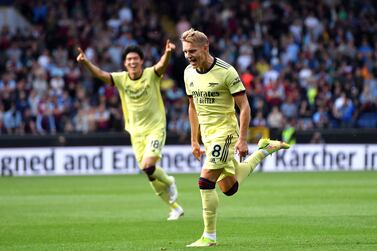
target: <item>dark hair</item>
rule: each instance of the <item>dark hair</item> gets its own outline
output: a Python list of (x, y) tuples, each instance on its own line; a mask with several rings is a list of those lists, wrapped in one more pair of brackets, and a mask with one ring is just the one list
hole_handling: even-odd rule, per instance
[(127, 55), (132, 52), (137, 53), (143, 61), (144, 57), (144, 55), (140, 47), (135, 45), (130, 45), (132, 46), (128, 46), (124, 51), (122, 55), (123, 62), (125, 60)]

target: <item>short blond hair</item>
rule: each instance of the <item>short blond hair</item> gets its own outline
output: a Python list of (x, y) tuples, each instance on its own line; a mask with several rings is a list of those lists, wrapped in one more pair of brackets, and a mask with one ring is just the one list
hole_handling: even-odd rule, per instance
[(181, 41), (197, 44), (208, 44), (209, 42), (208, 38), (203, 32), (196, 30), (195, 30), (192, 28), (190, 28), (190, 29), (182, 33), (181, 37)]

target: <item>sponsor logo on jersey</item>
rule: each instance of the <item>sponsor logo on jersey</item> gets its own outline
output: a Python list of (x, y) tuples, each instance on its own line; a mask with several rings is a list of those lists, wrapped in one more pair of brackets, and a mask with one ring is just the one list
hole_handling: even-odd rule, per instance
[(216, 91), (193, 91), (192, 94), (196, 101), (196, 103), (203, 104), (213, 104), (216, 102), (215, 97), (221, 96), (220, 95), (220, 93)]
[(234, 85), (242, 81), (240, 79), (239, 77), (236, 77), (233, 81), (231, 85), (233, 86)]
[(134, 86), (126, 86), (125, 91), (126, 94), (132, 99), (137, 99), (146, 94), (147, 94), (147, 85), (143, 83), (145, 83), (146, 80), (144, 80), (140, 83), (144, 84), (140, 87), (139, 88), (135, 88)]
[(193, 91), (192, 94), (194, 97), (216, 97), (220, 96), (220, 93), (216, 91)]

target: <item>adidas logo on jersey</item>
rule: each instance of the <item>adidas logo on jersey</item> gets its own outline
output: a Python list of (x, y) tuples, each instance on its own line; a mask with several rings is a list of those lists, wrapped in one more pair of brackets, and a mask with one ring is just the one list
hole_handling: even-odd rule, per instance
[(192, 82), (191, 81), (189, 86), (192, 87), (194, 86), (194, 83)]

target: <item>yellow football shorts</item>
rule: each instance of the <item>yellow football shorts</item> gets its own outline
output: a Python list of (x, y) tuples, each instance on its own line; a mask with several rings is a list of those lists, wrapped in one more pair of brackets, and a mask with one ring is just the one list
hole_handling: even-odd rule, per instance
[(140, 169), (143, 158), (150, 157), (157, 157), (161, 158), (162, 154), (162, 149), (165, 143), (166, 137), (165, 129), (158, 129), (145, 134), (131, 135), (131, 141), (133, 150)]
[(239, 136), (235, 133), (231, 134), (225, 135), (212, 139), (207, 142), (204, 142), (206, 157), (205, 163), (203, 168), (211, 170), (222, 169), (224, 170), (218, 180), (220, 180), (227, 176), (231, 176), (235, 174), (235, 166), (233, 161), (235, 152), (235, 144)]

